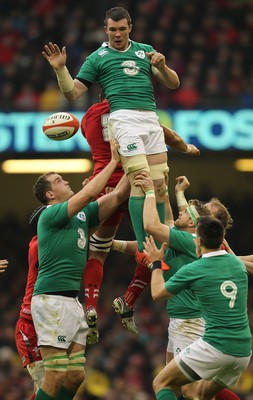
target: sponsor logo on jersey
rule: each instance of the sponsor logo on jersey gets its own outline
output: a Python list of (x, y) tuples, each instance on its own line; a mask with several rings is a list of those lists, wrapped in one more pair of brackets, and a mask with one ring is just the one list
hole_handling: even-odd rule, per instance
[(84, 212), (82, 211), (77, 214), (77, 218), (82, 221), (86, 221), (86, 216)]
[(123, 68), (123, 72), (127, 75), (135, 76), (136, 75), (140, 72), (140, 68), (136, 65), (136, 62), (132, 60), (128, 60), (121, 63), (121, 65)]
[(137, 150), (137, 146), (136, 143), (132, 143), (128, 145), (127, 146), (128, 151), (130, 151)]
[(97, 54), (102, 57), (110, 52), (107, 51), (109, 50), (102, 49), (104, 50), (102, 50)]
[(57, 339), (59, 340), (57, 341), (62, 343), (63, 341), (65, 344), (66, 340), (66, 336), (60, 335), (59, 335)]
[(137, 51), (135, 52), (136, 56), (142, 59), (146, 58), (145, 57), (145, 52), (142, 50)]

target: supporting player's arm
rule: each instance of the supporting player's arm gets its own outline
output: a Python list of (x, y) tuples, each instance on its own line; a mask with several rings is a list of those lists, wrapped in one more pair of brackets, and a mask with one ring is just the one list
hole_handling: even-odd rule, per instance
[[(239, 258), (243, 261), (248, 272), (248, 273), (253, 274), (253, 255), (248, 255), (244, 256), (239, 256)], [(232, 249), (229, 245), (226, 239), (224, 239), (223, 244), (225, 248), (225, 249), (228, 253), (236, 255)]]
[(190, 182), (188, 180), (186, 176), (180, 176), (176, 178), (175, 193), (178, 209), (180, 211), (182, 211), (188, 207), (188, 203), (185, 197), (185, 190), (190, 186)]
[(162, 242), (169, 242), (170, 228), (164, 224), (161, 223), (157, 210), (156, 205), (156, 199), (154, 191), (154, 185), (152, 180), (150, 176), (147, 172), (142, 172), (137, 175), (134, 182), (134, 186), (140, 186), (145, 194), (145, 197), (143, 213), (143, 220), (144, 230), (148, 233), (154, 236), (155, 240)]
[(112, 157), (110, 161), (104, 169), (93, 179), (86, 185), (77, 193), (72, 197), (68, 201), (68, 214), (69, 218), (73, 217), (79, 211), (91, 202), (103, 189), (105, 185), (116, 168), (118, 164), (119, 160), (118, 145), (115, 139), (110, 141), (111, 147)]
[(191, 144), (187, 144), (178, 133), (162, 124), (161, 125), (162, 127), (164, 132), (165, 142), (166, 144), (175, 150), (191, 155), (198, 156), (200, 155), (200, 150), (195, 146)]
[(151, 279), (151, 294), (154, 301), (159, 301), (166, 300), (173, 295), (167, 291), (165, 287), (164, 281), (163, 272), (161, 268), (161, 262), (164, 257), (164, 250), (166, 246), (166, 243), (163, 243), (160, 249), (158, 249), (152, 236), (148, 236), (143, 244), (144, 244), (144, 251), (152, 263), (149, 266), (149, 268), (152, 272)]
[(168, 67), (165, 62), (165, 56), (162, 54), (158, 52), (146, 52), (146, 55), (149, 59), (150, 63), (152, 67), (152, 71), (155, 77), (162, 83), (167, 87), (171, 89), (176, 89), (179, 87), (180, 83), (179, 78), (176, 72)]

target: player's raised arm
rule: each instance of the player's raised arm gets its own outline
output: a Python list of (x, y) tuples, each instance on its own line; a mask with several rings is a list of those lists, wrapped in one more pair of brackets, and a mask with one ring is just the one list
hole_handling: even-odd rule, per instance
[(168, 67), (165, 62), (165, 57), (163, 54), (156, 52), (146, 52), (146, 55), (149, 59), (151, 66), (157, 70), (154, 74), (157, 79), (167, 87), (171, 89), (176, 89), (179, 87), (180, 83), (177, 73), (173, 70)]
[(198, 156), (200, 155), (200, 150), (195, 146), (191, 144), (187, 144), (183, 139), (178, 133), (162, 124), (161, 125), (163, 129), (166, 144), (175, 150), (191, 155)]
[(67, 55), (65, 46), (60, 50), (59, 46), (50, 42), (44, 46), (44, 50), (42, 54), (54, 70), (57, 77), (59, 87), (62, 92), (67, 99), (68, 100), (74, 100), (78, 98), (88, 90), (86, 86), (78, 80), (72, 78), (66, 66)]

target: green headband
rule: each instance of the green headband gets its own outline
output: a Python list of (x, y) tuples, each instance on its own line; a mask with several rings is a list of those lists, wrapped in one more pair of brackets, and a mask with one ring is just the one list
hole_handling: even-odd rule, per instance
[(188, 205), (187, 210), (195, 226), (196, 226), (197, 222), (197, 220), (199, 217), (199, 215), (197, 211), (195, 206), (193, 205)]

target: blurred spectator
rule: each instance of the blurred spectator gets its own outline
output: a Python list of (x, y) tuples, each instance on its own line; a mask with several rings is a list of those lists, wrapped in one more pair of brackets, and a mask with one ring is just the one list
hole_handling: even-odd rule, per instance
[(187, 75), (181, 80), (181, 84), (179, 89), (173, 95), (174, 105), (175, 103), (176, 108), (183, 109), (191, 109), (196, 108), (199, 106), (200, 98), (200, 94), (197, 88), (196, 87), (196, 81), (193, 76), (189, 75)]
[(61, 111), (61, 107), (63, 103), (63, 99), (57, 83), (55, 80), (49, 80), (46, 85), (45, 89), (42, 92), (39, 97), (38, 104), (38, 110), (41, 111)]
[(14, 104), (17, 111), (34, 111), (38, 110), (39, 97), (39, 93), (33, 89), (33, 87), (31, 83), (24, 83), (21, 88), (20, 90), (15, 96)]
[[(152, 43), (155, 49), (164, 53), (171, 67), (176, 69), (182, 81), (191, 86), (191, 96), (188, 89), (189, 101), (185, 101), (186, 95), (179, 102), (181, 108), (201, 107), (202, 103), (193, 98), (199, 95), (204, 98), (204, 107), (213, 106), (225, 108), (240, 106), (241, 93), (252, 75), (253, 43), (252, 39), (253, 25), (253, 11), (252, 0), (237, 1), (233, 0), (195, 0), (194, 4), (183, 0), (149, 0), (145, 1), (123, 0), (118, 4), (128, 8), (135, 21), (131, 36), (133, 40)], [(102, 28), (105, 11), (116, 4), (113, 0), (100, 1), (94, 0), (85, 6), (78, 0), (65, 0), (60, 3), (54, 0), (43, 0), (33, 3), (26, 0), (9, 4), (6, 0), (2, 0), (0, 22), (0, 82), (11, 79), (14, 86), (13, 101), (16, 93), (21, 91), (24, 81), (32, 84), (34, 92), (43, 93), (46, 89), (47, 83), (52, 77), (52, 73), (42, 58), (41, 52), (45, 43), (51, 41), (67, 46), (68, 66), (70, 71), (74, 77), (87, 55), (98, 47), (106, 38)], [(208, 92), (210, 85), (210, 70), (219, 69), (221, 86), (219, 92), (212, 91), (209, 104)], [(97, 89), (94, 85), (89, 91), (88, 97), (84, 102), (83, 111), (97, 99)], [(158, 105), (166, 107), (165, 95), (158, 85), (156, 95)], [(81, 104), (75, 101), (70, 109), (81, 109)], [(233, 70), (236, 64), (241, 73), (235, 78)], [(177, 107), (178, 103), (169, 101), (168, 107)], [(19, 101), (16, 109), (21, 110)], [(35, 101), (33, 110), (38, 109)], [(194, 81), (187, 78), (194, 75)]]

